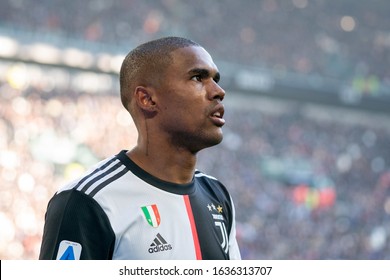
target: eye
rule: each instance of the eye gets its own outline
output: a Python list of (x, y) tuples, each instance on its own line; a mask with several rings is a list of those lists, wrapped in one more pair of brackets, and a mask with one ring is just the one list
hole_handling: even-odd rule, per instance
[(191, 80), (199, 82), (201, 82), (203, 78), (202, 75), (195, 75), (191, 77)]
[(213, 79), (216, 83), (219, 83), (220, 79), (220, 75), (218, 72)]

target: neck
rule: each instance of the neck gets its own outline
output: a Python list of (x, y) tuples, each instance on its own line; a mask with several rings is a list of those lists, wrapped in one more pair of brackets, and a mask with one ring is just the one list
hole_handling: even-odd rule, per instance
[(194, 174), (196, 162), (196, 155), (187, 151), (182, 151), (174, 148), (164, 147), (161, 144), (156, 146), (139, 144), (126, 154), (130, 158), (143, 169), (152, 175), (162, 180), (167, 181), (172, 183), (183, 184), (191, 182)]

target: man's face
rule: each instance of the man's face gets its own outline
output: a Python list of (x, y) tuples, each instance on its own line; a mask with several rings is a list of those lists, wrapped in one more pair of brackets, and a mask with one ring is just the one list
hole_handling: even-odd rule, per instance
[(166, 133), (171, 143), (180, 149), (188, 149), (190, 152), (195, 153), (204, 148), (219, 144), (222, 140), (222, 127), (226, 121), (223, 118), (224, 108), (221, 102), (225, 95), (224, 90), (218, 85), (219, 77), (219, 72), (210, 55), (203, 48), (194, 46), (174, 50), (171, 55), (174, 62), (165, 69), (158, 93), (159, 105), (160, 111), (158, 116), (163, 133)]

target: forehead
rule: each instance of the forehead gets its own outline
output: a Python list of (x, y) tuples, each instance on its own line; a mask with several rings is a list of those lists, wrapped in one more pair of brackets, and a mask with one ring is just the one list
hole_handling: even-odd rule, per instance
[(217, 66), (215, 65), (211, 56), (203, 47), (195, 46), (188, 47), (180, 48), (171, 53), (172, 61), (171, 66), (175, 68), (179, 68), (183, 71), (187, 72), (195, 68), (206, 69), (212, 72), (218, 72)]

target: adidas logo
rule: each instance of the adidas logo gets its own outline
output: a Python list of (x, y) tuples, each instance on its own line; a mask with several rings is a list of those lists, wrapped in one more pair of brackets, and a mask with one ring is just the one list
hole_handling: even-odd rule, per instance
[(171, 244), (168, 244), (166, 240), (158, 233), (149, 248), (148, 251), (150, 254), (155, 253), (157, 253), (163, 251), (172, 250), (172, 248)]

